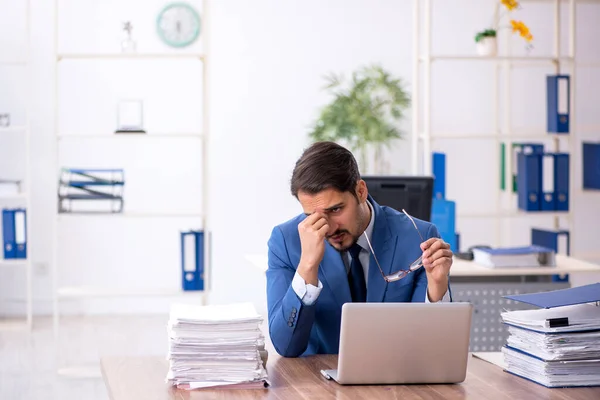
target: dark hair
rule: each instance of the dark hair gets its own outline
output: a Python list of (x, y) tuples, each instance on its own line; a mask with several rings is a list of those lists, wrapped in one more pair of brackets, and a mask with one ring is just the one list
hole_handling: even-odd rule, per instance
[(333, 142), (324, 141), (315, 143), (305, 150), (302, 155), (298, 160), (293, 171), (291, 182), (291, 191), (293, 196), (298, 197), (298, 192), (301, 191), (310, 194), (316, 194), (328, 188), (333, 188), (341, 192), (351, 192), (356, 198), (355, 188), (357, 183), (360, 179), (360, 175), (357, 163), (352, 153), (345, 148)]

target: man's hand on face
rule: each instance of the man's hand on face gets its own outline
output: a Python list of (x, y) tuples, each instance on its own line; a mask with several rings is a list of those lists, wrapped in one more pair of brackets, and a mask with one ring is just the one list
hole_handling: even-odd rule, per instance
[(325, 247), (325, 239), (329, 230), (328, 222), (324, 213), (316, 212), (309, 216), (298, 225), (298, 229), (301, 243), (301, 258), (297, 271), (307, 283), (313, 284), (314, 286), (318, 286), (318, 267), (324, 255)]
[(423, 264), (426, 271), (428, 282), (428, 294), (431, 301), (440, 301), (447, 289), (448, 285), (448, 276), (453, 260), (452, 258), (453, 254), (450, 249), (450, 245), (439, 238), (431, 238), (421, 244)]

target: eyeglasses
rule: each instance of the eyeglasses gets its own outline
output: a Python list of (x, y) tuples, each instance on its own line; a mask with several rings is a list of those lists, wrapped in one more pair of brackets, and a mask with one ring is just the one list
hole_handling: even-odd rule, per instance
[[(367, 241), (369, 248), (380, 271), (383, 278), (387, 283), (397, 281), (405, 277), (410, 273), (417, 270), (423, 266), (422, 260), (422, 256), (421, 256), (411, 264), (408, 269), (403, 269), (388, 275), (385, 275), (376, 257), (372, 246), (366, 232), (364, 232), (365, 237)], [(410, 220), (417, 231), (422, 242), (424, 242), (423, 238), (414, 221), (412, 217), (402, 208), (402, 211)]]

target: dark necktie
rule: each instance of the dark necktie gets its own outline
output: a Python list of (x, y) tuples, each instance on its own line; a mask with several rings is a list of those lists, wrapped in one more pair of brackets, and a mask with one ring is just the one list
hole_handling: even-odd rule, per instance
[(366, 285), (364, 275), (364, 271), (359, 259), (359, 255), (361, 248), (356, 242), (349, 250), (351, 257), (351, 264), (350, 271), (348, 275), (348, 280), (353, 303), (354, 302), (366, 302)]

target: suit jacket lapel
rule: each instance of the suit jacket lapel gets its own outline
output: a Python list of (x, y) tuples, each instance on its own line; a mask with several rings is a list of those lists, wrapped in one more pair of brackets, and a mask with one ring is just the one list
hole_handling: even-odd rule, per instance
[[(397, 236), (392, 235), (388, 225), (387, 218), (382, 208), (369, 196), (369, 200), (373, 206), (375, 218), (372, 236), (370, 239), (375, 255), (385, 275), (391, 272), (397, 240)], [(369, 265), (368, 277), (367, 298), (367, 302), (382, 302), (387, 285), (387, 283), (383, 278), (375, 260), (373, 254), (371, 254)]]
[(345, 265), (342, 259), (341, 253), (339, 252), (328, 243), (326, 243), (324, 258), (319, 268), (319, 275), (322, 275), (329, 286), (336, 300), (342, 305), (347, 302), (352, 302)]

